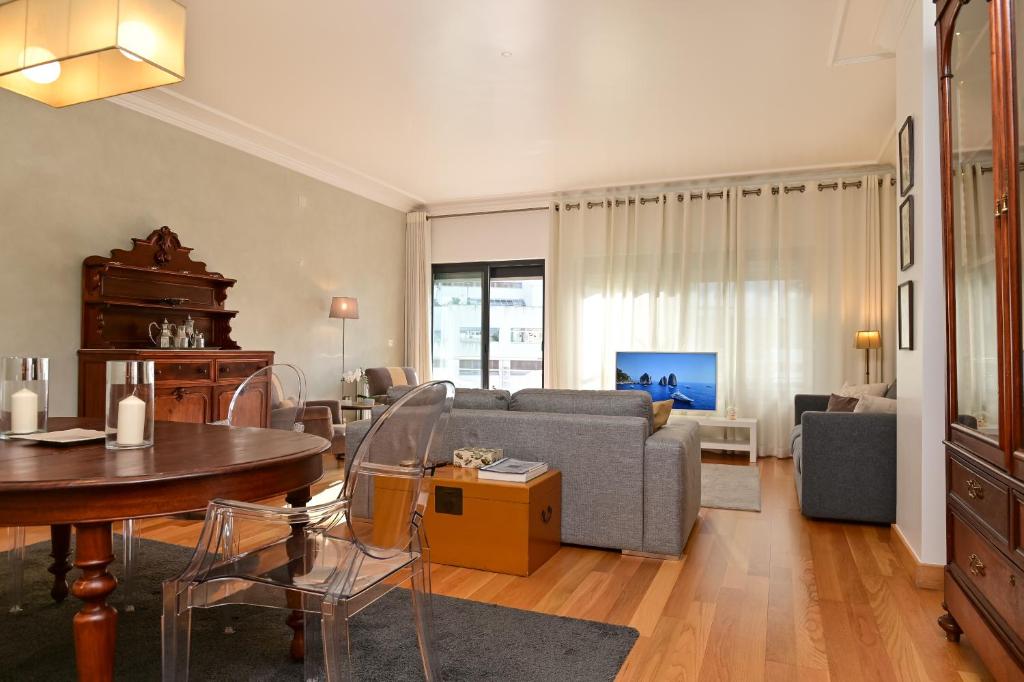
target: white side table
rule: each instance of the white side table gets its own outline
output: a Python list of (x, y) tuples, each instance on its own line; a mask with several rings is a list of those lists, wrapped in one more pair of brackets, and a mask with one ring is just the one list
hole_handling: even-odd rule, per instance
[(702, 433), (701, 449), (749, 452), (749, 463), (757, 463), (757, 418), (744, 418), (728, 419), (724, 417), (710, 416), (697, 416), (696, 419), (701, 427), (724, 427), (728, 429), (746, 429), (748, 433), (747, 440), (735, 440), (728, 436), (728, 431), (724, 440), (705, 440)]

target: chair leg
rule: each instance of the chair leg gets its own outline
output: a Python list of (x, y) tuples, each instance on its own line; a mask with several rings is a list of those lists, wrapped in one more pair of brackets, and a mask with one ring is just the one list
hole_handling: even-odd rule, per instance
[(437, 659), (433, 628), (432, 595), (430, 591), (430, 581), (429, 576), (430, 564), (420, 559), (416, 560), (412, 566), (411, 592), (413, 613), (426, 682), (430, 682), (441, 679), (439, 674), (440, 670)]
[(333, 609), (326, 609), (321, 616), (321, 626), (324, 652), (323, 656), (327, 674), (325, 679), (329, 682), (340, 682), (353, 679), (349, 633), (348, 614), (344, 603), (333, 605)]
[(177, 610), (179, 586), (176, 581), (166, 581), (163, 586), (162, 643), (162, 682), (187, 682), (189, 673), (191, 614), (191, 606), (179, 614)]
[(10, 547), (8, 551), (8, 557), (10, 576), (9, 612), (13, 614), (20, 613), (23, 609), (24, 560), (26, 555), (25, 534), (25, 527), (9, 527), (8, 531)]
[(304, 636), (303, 640), (304, 646), (303, 664), (304, 668), (304, 682), (320, 682), (326, 678), (325, 652), (322, 632), (321, 617), (319, 613), (307, 610), (303, 613), (304, 621)]
[(123, 579), (119, 585), (125, 601), (124, 612), (135, 612), (134, 601), (134, 571), (138, 546), (135, 519), (125, 519), (122, 526), (123, 558)]

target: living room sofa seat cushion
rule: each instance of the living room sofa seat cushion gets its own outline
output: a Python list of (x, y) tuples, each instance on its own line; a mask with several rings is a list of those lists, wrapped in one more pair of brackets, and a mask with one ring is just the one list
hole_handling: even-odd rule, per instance
[(654, 425), (651, 395), (644, 391), (592, 391), (548, 389), (524, 389), (515, 393), (512, 397), (510, 409), (519, 412), (536, 412), (623, 417), (628, 416), (641, 417), (648, 421), (651, 433)]

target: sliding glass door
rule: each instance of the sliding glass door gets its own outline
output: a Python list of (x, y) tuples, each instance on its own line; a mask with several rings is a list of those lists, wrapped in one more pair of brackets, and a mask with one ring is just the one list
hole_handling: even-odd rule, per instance
[(499, 388), (511, 391), (543, 385), (544, 261), (514, 261), (510, 262), (435, 265), (433, 276), (433, 378), (451, 380), (456, 386), (471, 388)]

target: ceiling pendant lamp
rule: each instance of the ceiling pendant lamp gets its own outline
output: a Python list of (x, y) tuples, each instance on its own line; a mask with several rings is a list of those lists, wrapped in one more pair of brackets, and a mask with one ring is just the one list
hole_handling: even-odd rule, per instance
[(0, 86), (56, 108), (178, 82), (184, 79), (186, 9), (174, 0), (0, 0)]

